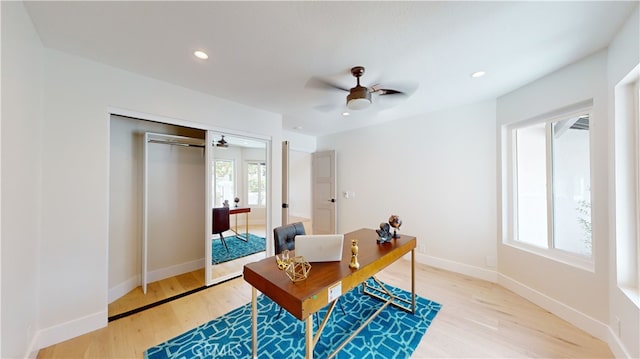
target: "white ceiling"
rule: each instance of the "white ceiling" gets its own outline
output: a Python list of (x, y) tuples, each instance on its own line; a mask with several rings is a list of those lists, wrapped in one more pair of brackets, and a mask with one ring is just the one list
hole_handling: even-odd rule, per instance
[[(300, 133), (322, 135), (497, 97), (606, 47), (637, 2), (592, 1), (558, 2), (214, 2), (93, 2), (28, 2), (26, 7), (45, 46), (247, 105), (282, 114), (284, 129), (301, 126)], [(306, 87), (313, 76), (337, 82), (348, 89), (356, 84), (348, 69), (357, 65), (366, 66), (362, 84), (402, 89), (412, 84), (419, 86), (411, 97), (391, 100), (392, 96), (375, 98), (373, 107), (348, 117), (341, 116), (347, 92)], [(195, 49), (204, 49), (211, 56), (205, 62), (191, 55)], [(472, 80), (470, 73), (483, 69), (488, 75)]]

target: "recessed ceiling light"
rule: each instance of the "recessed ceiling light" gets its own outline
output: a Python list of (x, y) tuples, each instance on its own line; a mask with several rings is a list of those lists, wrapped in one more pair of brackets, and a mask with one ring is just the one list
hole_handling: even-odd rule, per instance
[(198, 50), (194, 52), (194, 56), (195, 56), (201, 59), (208, 59), (208, 54), (203, 51), (199, 50)]
[(342, 115), (345, 116), (345, 117), (350, 115), (350, 113), (348, 112), (343, 112)]
[(478, 78), (483, 76), (487, 73), (484, 71), (478, 71), (473, 73), (472, 72), (471, 77), (476, 78)]

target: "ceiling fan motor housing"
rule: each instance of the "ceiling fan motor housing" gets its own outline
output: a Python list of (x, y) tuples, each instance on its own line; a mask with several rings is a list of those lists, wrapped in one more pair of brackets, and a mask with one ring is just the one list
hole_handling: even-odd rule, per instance
[(350, 92), (347, 98), (347, 107), (352, 110), (359, 110), (363, 109), (367, 107), (371, 104), (371, 94), (369, 90), (365, 87), (361, 86), (356, 86), (350, 90)]

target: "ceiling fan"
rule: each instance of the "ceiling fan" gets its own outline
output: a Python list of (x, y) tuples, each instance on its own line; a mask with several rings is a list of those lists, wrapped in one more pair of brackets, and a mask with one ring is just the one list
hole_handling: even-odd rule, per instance
[[(363, 86), (360, 84), (360, 80), (366, 69), (362, 66), (354, 66), (350, 71), (352, 75), (356, 78), (356, 86), (349, 89), (339, 85), (314, 77), (307, 83), (308, 87), (316, 87), (337, 89), (349, 92), (346, 98), (346, 105), (349, 110), (362, 110), (368, 108), (372, 103), (372, 94), (377, 94), (378, 96), (399, 95), (408, 96), (412, 93), (408, 91), (403, 91), (395, 89), (383, 88), (378, 84), (370, 87)], [(414, 88), (418, 86), (410, 86)]]

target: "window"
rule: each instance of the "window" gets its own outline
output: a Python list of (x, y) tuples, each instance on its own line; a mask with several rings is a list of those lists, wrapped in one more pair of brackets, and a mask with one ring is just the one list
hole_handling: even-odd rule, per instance
[[(635, 280), (636, 304), (640, 307), (640, 73), (637, 79), (631, 86), (633, 92), (631, 96), (633, 98), (632, 103), (631, 119), (635, 124), (636, 133), (635, 134), (635, 147), (636, 166), (635, 170), (636, 200), (635, 206), (636, 220), (636, 229), (635, 238), (631, 238), (631, 242), (635, 242), (635, 253), (636, 267)], [(640, 72), (640, 64), (637, 69), (636, 73)]]
[(614, 92), (614, 110), (615, 117), (614, 122), (615, 172), (615, 228), (616, 252), (616, 274), (618, 287), (640, 308), (640, 63), (616, 85)]
[(256, 206), (266, 206), (266, 165), (264, 162), (252, 161), (247, 161), (247, 174), (248, 204)]
[(235, 192), (235, 185), (234, 162), (233, 160), (219, 159), (214, 160), (214, 168), (213, 170), (215, 178), (213, 191), (214, 195), (214, 207), (221, 207), (226, 199), (229, 203), (233, 203)]
[(636, 197), (635, 209), (636, 217), (636, 229), (635, 238), (631, 238), (631, 242), (635, 242), (635, 253), (636, 267), (635, 280), (636, 304), (640, 307), (640, 78), (638, 78), (631, 86), (633, 92), (631, 96), (633, 98), (632, 103), (631, 119), (635, 124), (636, 133), (635, 134), (635, 145), (636, 169), (635, 173)]
[(635, 150), (636, 164), (636, 202), (635, 206), (636, 218), (636, 228), (635, 239), (630, 240), (635, 243), (635, 244), (636, 274), (635, 272), (636, 285), (636, 304), (640, 307), (640, 228), (640, 77), (633, 83), (632, 88), (634, 92), (632, 95), (635, 103), (632, 104), (633, 108), (631, 118), (635, 118), (635, 125), (636, 131), (635, 142), (636, 146)]
[(570, 258), (580, 256), (576, 261), (591, 260), (592, 252), (591, 224), (590, 139), (590, 115), (589, 108), (557, 116), (547, 117), (523, 125), (517, 124), (510, 127), (510, 147), (512, 152), (511, 174), (512, 226), (510, 243), (550, 253), (555, 257)]

